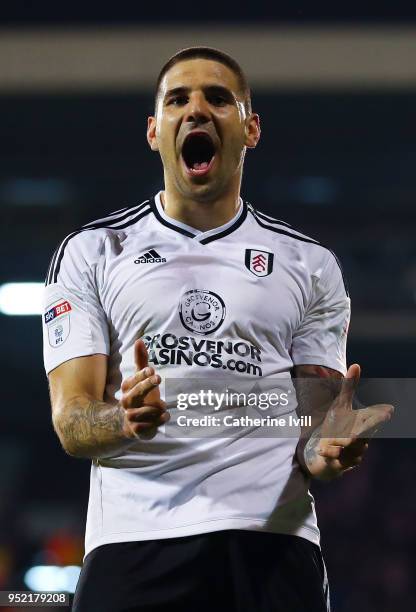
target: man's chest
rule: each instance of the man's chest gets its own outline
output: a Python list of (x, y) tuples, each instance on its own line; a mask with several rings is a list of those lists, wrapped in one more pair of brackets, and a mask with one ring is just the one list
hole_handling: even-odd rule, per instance
[(308, 298), (309, 289), (304, 263), (292, 259), (285, 250), (268, 243), (219, 241), (204, 245), (194, 240), (178, 238), (169, 242), (155, 234), (139, 241), (130, 240), (120, 249), (107, 254), (105, 270), (103, 274), (100, 299), (112, 326), (117, 330), (126, 324), (132, 324), (144, 334), (174, 330), (198, 336), (220, 337), (225, 336), (237, 337), (251, 331), (257, 335), (278, 333), (288, 338), (301, 321)]

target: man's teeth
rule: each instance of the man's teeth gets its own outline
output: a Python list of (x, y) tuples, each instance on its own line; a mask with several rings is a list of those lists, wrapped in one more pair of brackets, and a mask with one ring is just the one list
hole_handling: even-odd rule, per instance
[(193, 169), (198, 170), (206, 169), (208, 167), (209, 163), (205, 161), (200, 163), (196, 162), (193, 165)]

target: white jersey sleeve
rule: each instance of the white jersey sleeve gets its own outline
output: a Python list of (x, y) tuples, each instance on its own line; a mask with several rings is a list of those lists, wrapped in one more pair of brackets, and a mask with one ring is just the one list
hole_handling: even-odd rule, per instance
[(51, 262), (48, 273), (44, 293), (43, 336), (44, 363), (47, 374), (62, 363), (73, 358), (101, 353), (108, 355), (110, 350), (109, 332), (107, 319), (99, 298), (101, 240), (98, 232), (82, 231), (66, 238), (57, 249)]
[(291, 355), (294, 365), (320, 365), (334, 369), (345, 375), (347, 370), (346, 365), (346, 344), (350, 315), (350, 302), (339, 264), (332, 252), (328, 251), (329, 257), (313, 275), (312, 293), (302, 321), (293, 334)]

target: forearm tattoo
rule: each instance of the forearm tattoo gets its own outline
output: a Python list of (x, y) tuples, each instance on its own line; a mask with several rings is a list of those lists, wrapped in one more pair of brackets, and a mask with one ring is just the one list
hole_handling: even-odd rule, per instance
[(111, 405), (101, 401), (89, 401), (86, 405), (72, 404), (56, 425), (60, 437), (69, 453), (81, 456), (92, 457), (113, 450), (117, 444), (119, 445), (123, 438), (123, 427), (124, 419), (123, 411), (119, 405)]
[(315, 460), (317, 456), (317, 450), (319, 445), (319, 441), (321, 436), (321, 432), (322, 426), (320, 426), (314, 430), (311, 436), (307, 442), (304, 449), (304, 453), (303, 453), (306, 466), (308, 467), (312, 465)]

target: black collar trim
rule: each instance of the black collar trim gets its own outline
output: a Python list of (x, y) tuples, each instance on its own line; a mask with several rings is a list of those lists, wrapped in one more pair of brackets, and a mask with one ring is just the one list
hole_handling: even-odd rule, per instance
[(195, 239), (201, 244), (207, 244), (211, 242), (222, 238), (230, 234), (240, 227), (247, 217), (247, 204), (243, 200), (242, 206), (243, 208), (236, 222), (226, 229), (218, 233), (206, 237), (201, 240), (198, 240), (200, 233), (194, 234), (168, 221), (160, 215), (158, 208), (156, 204), (155, 197), (153, 197), (150, 202), (151, 208), (155, 216), (160, 223), (169, 228), (190, 238)]
[(150, 202), (152, 210), (158, 221), (167, 227), (180, 233), (186, 236), (191, 238), (195, 238), (195, 234), (192, 233), (174, 224), (169, 222), (164, 218), (160, 214), (155, 201), (155, 197), (153, 197)]
[(220, 239), (230, 234), (239, 228), (245, 220), (247, 216), (247, 204), (243, 201), (242, 205), (243, 209), (239, 217), (234, 224), (225, 230), (221, 232), (200, 240), (200, 244), (207, 244), (212, 241)]

